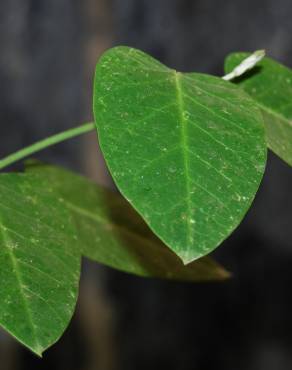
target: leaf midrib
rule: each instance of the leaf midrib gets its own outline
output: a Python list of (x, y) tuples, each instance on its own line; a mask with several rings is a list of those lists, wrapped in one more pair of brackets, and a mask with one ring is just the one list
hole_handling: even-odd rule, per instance
[[(187, 121), (184, 114), (185, 112), (182, 90), (181, 81), (181, 73), (174, 70), (174, 76), (176, 95), (178, 112), (181, 131), (180, 130), (181, 136), (181, 145), (185, 175), (185, 188), (186, 194), (187, 216), (187, 242), (191, 243), (191, 225), (190, 221), (191, 217), (191, 213), (190, 190), (190, 184), (189, 180), (190, 176), (190, 167), (188, 151), (187, 126)], [(185, 247), (189, 248), (189, 244)]]
[[(11, 263), (13, 269), (15, 273), (15, 276), (17, 281), (20, 294), (21, 298), (22, 298), (23, 304), (27, 314), (27, 320), (31, 328), (32, 337), (34, 341), (33, 349), (37, 352), (36, 353), (40, 355), (42, 351), (42, 347), (39, 342), (38, 339), (33, 321), (33, 320), (29, 306), (29, 303), (24, 292), (24, 290), (23, 286), (24, 286), (22, 278), (19, 270), (20, 270), (17, 260), (12, 251), (8, 246), (10, 242), (9, 238), (8, 237), (5, 233), (3, 229), (4, 228), (0, 228), (0, 235), (2, 235), (2, 239), (8, 253)], [(11, 329), (6, 328), (7, 331), (11, 332), (12, 335), (15, 335), (9, 330)], [(20, 337), (17, 339), (21, 341)], [(1, 325), (6, 326), (2, 324), (1, 322)]]

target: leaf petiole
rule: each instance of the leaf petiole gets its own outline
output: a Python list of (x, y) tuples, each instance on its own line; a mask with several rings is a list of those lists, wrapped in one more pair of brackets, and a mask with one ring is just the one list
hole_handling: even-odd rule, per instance
[(28, 156), (44, 149), (51, 146), (67, 140), (80, 135), (87, 133), (95, 129), (94, 123), (90, 122), (74, 128), (65, 131), (44, 139), (33, 144), (14, 153), (9, 155), (1, 160), (0, 161), (0, 170)]

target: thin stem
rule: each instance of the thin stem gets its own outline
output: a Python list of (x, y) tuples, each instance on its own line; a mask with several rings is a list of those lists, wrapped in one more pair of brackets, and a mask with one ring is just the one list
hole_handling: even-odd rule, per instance
[(72, 138), (86, 133), (91, 131), (95, 129), (94, 123), (90, 122), (91, 123), (86, 123), (82, 125), (75, 128), (70, 129), (47, 138), (37, 142), (10, 155), (0, 160), (0, 170), (14, 163), (48, 147), (54, 145)]

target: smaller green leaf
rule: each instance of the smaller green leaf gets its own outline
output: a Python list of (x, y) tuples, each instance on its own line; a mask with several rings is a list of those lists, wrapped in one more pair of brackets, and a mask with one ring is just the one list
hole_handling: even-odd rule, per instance
[(219, 280), (229, 277), (229, 273), (210, 258), (202, 258), (184, 267), (180, 259), (171, 251), (156, 237), (143, 220), (120, 194), (111, 192), (83, 177), (57, 167), (38, 165), (28, 167), (28, 171), (38, 171), (54, 188), (54, 192), (58, 194), (63, 205), (71, 214), (75, 221), (75, 234), (81, 249), (80, 253), (93, 260), (119, 270), (145, 277), (155, 277), (186, 281), (196, 281)]
[[(264, 120), (266, 131), (268, 145), (270, 149), (291, 166), (292, 166), (292, 70), (269, 58), (264, 58), (252, 71), (239, 78), (234, 81), (246, 91), (255, 101), (261, 110)], [(228, 73), (250, 54), (248, 53), (232, 53), (226, 58), (225, 65), (225, 71)]]
[(143, 276), (154, 276), (179, 280), (195, 281), (224, 279), (228, 277), (228, 273), (210, 258), (205, 258), (185, 267), (175, 255), (171, 252), (155, 237), (122, 197), (100, 188), (86, 179), (67, 171), (34, 163), (28, 166), (28, 172), (24, 174), (1, 174), (0, 179), (1, 202), (0, 208), (0, 325), (19, 341), (41, 357), (42, 352), (58, 340), (67, 326), (73, 314), (77, 298), (80, 269), (80, 258), (82, 254), (110, 266)]
[(58, 198), (51, 190), (49, 181), (42, 175), (36, 174), (1, 174), (0, 179), (0, 190), (1, 194), (0, 215), (0, 325), (10, 333), (19, 341), (40, 356), (42, 352), (58, 340), (67, 326), (73, 314), (77, 298), (80, 269), (80, 256), (75, 246), (76, 244), (72, 236), (74, 231), (70, 219), (70, 213), (63, 207)]

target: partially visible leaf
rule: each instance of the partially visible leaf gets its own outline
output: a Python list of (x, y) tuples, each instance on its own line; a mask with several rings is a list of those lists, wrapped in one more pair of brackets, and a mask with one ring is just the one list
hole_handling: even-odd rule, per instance
[(111, 193), (101, 188), (84, 178), (67, 171), (48, 166), (30, 164), (26, 174), (1, 174), (0, 179), (1, 202), (0, 207), (0, 325), (19, 341), (41, 357), (42, 352), (59, 339), (67, 326), (73, 313), (77, 298), (81, 254), (118, 269), (143, 276), (151, 276), (190, 281), (218, 280), (226, 278), (230, 275), (215, 262), (207, 257), (187, 267), (154, 236), (140, 218), (120, 195)]
[(50, 183), (42, 174), (0, 174), (0, 190), (1, 194), (0, 211), (0, 325), (26, 346), (40, 356), (44, 350), (57, 341), (69, 323), (76, 303), (80, 270), (80, 257), (73, 239), (74, 230), (70, 221), (70, 213), (63, 207), (55, 193), (51, 191)]
[(217, 77), (193, 73), (180, 73), (168, 68), (149, 56), (137, 50), (125, 47), (117, 47), (106, 52), (97, 65), (94, 90), (94, 113), (101, 148), (112, 175), (120, 191), (142, 216), (154, 232), (186, 263), (190, 262), (211, 252), (237, 227), (249, 207), (256, 193), (264, 171), (266, 159), (266, 145), (261, 114), (249, 97), (237, 87)]
[(203, 258), (187, 266), (183, 265), (179, 258), (164, 245), (150, 230), (141, 218), (121, 195), (107, 190), (93, 183), (86, 178), (56, 167), (40, 165), (28, 166), (28, 171), (39, 172), (48, 182), (54, 186), (54, 192), (59, 194), (63, 207), (67, 209), (75, 220), (76, 229), (74, 233), (78, 239), (78, 243), (84, 255), (98, 262), (123, 271), (146, 277), (155, 277), (187, 281), (197, 281), (218, 280), (227, 278), (230, 274), (210, 258)]
[[(266, 130), (268, 147), (292, 167), (292, 70), (269, 58), (264, 58), (251, 72), (238, 79), (234, 80), (241, 87), (253, 98), (261, 110), (263, 115)], [(248, 53), (232, 53), (227, 58), (225, 62), (225, 68), (227, 74), (245, 58), (250, 54)]]

